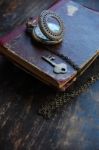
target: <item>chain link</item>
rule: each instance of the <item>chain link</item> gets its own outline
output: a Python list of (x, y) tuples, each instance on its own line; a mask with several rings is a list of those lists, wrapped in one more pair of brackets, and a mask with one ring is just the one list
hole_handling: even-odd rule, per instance
[(73, 61), (71, 60), (72, 59), (67, 56), (65, 56), (62, 54), (50, 49), (50, 48), (44, 45), (45, 48), (49, 51), (55, 55), (59, 57), (63, 60), (74, 68), (74, 70), (79, 71), (80, 69), (78, 65)]
[(57, 93), (53, 98), (53, 100), (50, 96), (48, 101), (48, 103), (41, 106), (41, 108), (39, 110), (39, 114), (43, 116), (43, 117), (48, 119), (49, 118), (54, 114), (55, 114), (55, 110), (61, 107), (65, 104), (66, 104), (72, 100), (76, 97), (78, 96), (85, 91), (88, 90), (88, 87), (97, 80), (99, 80), (99, 72), (97, 75), (93, 75), (93, 76), (89, 78), (85, 84), (81, 86), (77, 89), (70, 91), (71, 92)]

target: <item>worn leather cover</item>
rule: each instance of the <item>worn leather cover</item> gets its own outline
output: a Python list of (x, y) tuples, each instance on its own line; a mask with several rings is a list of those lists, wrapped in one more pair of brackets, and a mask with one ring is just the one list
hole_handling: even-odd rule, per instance
[[(0, 52), (11, 60), (20, 67), (42, 81), (49, 85), (52, 85), (59, 89), (64, 90), (74, 82), (78, 76), (82, 74), (96, 58), (97, 56), (98, 58), (99, 53), (98, 48), (99, 50), (99, 13), (91, 10), (71, 1), (61, 0), (60, 0), (53, 6), (50, 9), (56, 12), (64, 21), (65, 28), (64, 37), (64, 41), (60, 44), (56, 46), (46, 46), (35, 43), (32, 39), (26, 32), (26, 28), (25, 24), (24, 24), (13, 31), (4, 37), (3, 36), (0, 40)], [(56, 58), (54, 62), (59, 63), (63, 62), (66, 63), (61, 57), (55, 55), (53, 52), (61, 54), (70, 58), (73, 62), (79, 66), (80, 70), (76, 71), (71, 65), (67, 63), (68, 68), (68, 72), (65, 74), (55, 74), (53, 71), (53, 67), (48, 63), (44, 61), (41, 57), (44, 56), (53, 56)]]

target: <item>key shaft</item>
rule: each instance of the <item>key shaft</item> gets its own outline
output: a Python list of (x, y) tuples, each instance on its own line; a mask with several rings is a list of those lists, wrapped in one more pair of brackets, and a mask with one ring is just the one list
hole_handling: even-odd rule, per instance
[(48, 58), (44, 56), (42, 56), (42, 58), (53, 66), (54, 66), (54, 67), (58, 65), (59, 64), (57, 64), (50, 59), (52, 58)]

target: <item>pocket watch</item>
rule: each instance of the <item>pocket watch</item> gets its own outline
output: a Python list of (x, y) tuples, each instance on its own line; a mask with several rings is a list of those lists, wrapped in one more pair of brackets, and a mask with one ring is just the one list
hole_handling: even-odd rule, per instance
[(63, 41), (64, 33), (64, 24), (60, 16), (59, 16), (54, 12), (50, 10), (43, 10), (45, 11), (41, 12), (40, 17), (39, 15), (38, 20), (36, 24), (34, 19), (34, 22), (32, 19), (28, 21), (27, 22), (27, 28), (29, 32), (30, 32), (33, 39), (34, 40), (41, 43), (49, 45), (52, 45), (60, 43)]

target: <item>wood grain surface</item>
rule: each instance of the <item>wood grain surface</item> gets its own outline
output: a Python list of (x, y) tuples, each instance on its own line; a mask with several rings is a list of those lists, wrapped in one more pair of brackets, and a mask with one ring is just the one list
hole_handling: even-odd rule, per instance
[[(53, 101), (57, 93), (39, 81), (19, 69), (7, 60), (4, 57), (0, 56), (0, 150), (99, 150), (99, 81), (97, 80), (96, 82), (89, 86), (89, 88), (78, 96), (73, 99), (70, 103), (66, 104), (56, 112), (53, 117), (48, 120), (38, 115), (38, 110), (41, 105), (51, 98)], [(44, 8), (48, 8), (54, 1), (50, 0), (38, 0), (34, 1), (22, 0), (0, 0), (0, 31), (2, 35), (11, 30), (16, 26), (21, 23), (25, 21), (30, 15), (34, 16), (40, 13)], [(80, 84), (83, 84), (90, 76), (99, 74), (99, 57), (94, 63), (82, 77), (75, 83), (74, 88)], [(79, 1), (94, 9), (97, 7), (97, 11), (99, 8), (98, 1), (93, 0), (87, 1)]]

